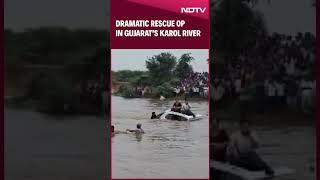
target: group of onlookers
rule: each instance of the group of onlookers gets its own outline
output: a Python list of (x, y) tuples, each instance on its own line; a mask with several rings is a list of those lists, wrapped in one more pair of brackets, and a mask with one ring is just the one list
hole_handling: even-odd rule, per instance
[(315, 79), (314, 75), (315, 53), (315, 38), (312, 34), (308, 33), (303, 34), (299, 33), (295, 37), (277, 34), (270, 36), (266, 36), (252, 43), (250, 47), (244, 47), (243, 52), (240, 56), (227, 59), (222, 62), (223, 65), (218, 72), (213, 88), (214, 98), (219, 101), (234, 99), (238, 97), (243, 100), (259, 101), (261, 106), (269, 107), (284, 106), (292, 108), (300, 108), (305, 112), (312, 110), (314, 107), (313, 99), (315, 95)]
[(208, 84), (208, 79), (209, 73), (207, 72), (194, 72), (185, 78), (181, 79), (177, 84), (177, 85), (174, 89), (176, 96), (183, 94), (185, 94), (189, 96), (189, 97), (198, 96), (206, 97), (208, 94), (208, 89), (209, 91)]

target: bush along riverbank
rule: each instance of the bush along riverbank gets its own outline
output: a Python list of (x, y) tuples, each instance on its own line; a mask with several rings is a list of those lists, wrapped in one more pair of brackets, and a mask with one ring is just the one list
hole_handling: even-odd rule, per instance
[(5, 73), (6, 81), (6, 107), (13, 108), (26, 108), (54, 115), (75, 114), (73, 115), (84, 114), (99, 115), (104, 113), (103, 109), (105, 106), (103, 102), (108, 96), (103, 95), (109, 90), (109, 86), (105, 83), (105, 79), (109, 79), (108, 65), (105, 60), (109, 58), (108, 46), (105, 39), (105, 30), (76, 29), (72, 30), (61, 27), (41, 27), (18, 32), (8, 29), (5, 30), (6, 47), (6, 69)]
[(103, 88), (98, 81), (86, 81), (81, 84), (74, 83), (76, 84), (71, 83), (72, 81), (67, 79), (62, 76), (52, 76), (44, 73), (41, 77), (35, 77), (29, 84), (25, 91), (24, 95), (18, 96), (6, 96), (6, 107), (13, 108), (31, 109), (39, 112), (54, 115), (103, 115), (105, 111), (103, 110), (109, 108), (109, 100), (108, 100), (110, 92), (103, 89)]

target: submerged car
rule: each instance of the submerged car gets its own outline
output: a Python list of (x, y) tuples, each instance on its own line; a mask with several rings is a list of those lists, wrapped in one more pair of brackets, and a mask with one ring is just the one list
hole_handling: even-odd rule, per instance
[(203, 116), (199, 114), (196, 114), (195, 117), (191, 115), (187, 115), (182, 113), (176, 112), (170, 110), (166, 110), (166, 111), (158, 115), (159, 119), (173, 120), (182, 121), (194, 121), (199, 120), (203, 118)]

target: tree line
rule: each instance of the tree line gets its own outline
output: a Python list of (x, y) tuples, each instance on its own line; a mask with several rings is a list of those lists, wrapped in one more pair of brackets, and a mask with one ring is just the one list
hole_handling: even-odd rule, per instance
[(190, 63), (195, 59), (192, 57), (191, 53), (187, 53), (183, 54), (180, 58), (175, 57), (172, 53), (166, 52), (161, 53), (153, 56), (145, 61), (147, 71), (139, 71), (123, 70), (115, 72), (112, 72), (112, 80), (114, 85), (120, 82), (127, 82), (127, 84), (122, 85), (119, 90), (118, 94), (122, 95), (126, 97), (135, 97), (140, 95), (140, 89), (147, 86), (151, 88), (151, 96), (159, 97), (161, 95), (168, 97), (174, 96), (172, 88), (177, 86), (176, 85), (179, 81), (187, 77), (194, 72), (194, 71)]

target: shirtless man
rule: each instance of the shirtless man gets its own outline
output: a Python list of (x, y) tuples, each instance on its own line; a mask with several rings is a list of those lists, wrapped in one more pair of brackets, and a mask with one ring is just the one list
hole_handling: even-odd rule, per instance
[(126, 131), (132, 132), (138, 134), (144, 134), (145, 133), (143, 129), (140, 127), (142, 126), (139, 122), (137, 125), (137, 128), (134, 130), (127, 129)]

